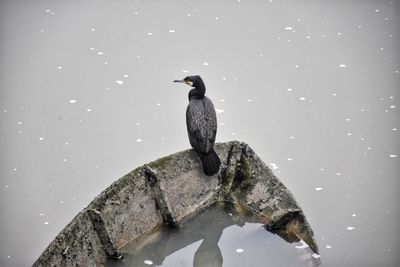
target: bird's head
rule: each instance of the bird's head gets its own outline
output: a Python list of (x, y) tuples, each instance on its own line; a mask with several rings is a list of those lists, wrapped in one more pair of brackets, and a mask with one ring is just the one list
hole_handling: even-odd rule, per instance
[(184, 83), (192, 87), (198, 87), (202, 85), (204, 86), (204, 84), (200, 76), (199, 75), (195, 75), (193, 76), (188, 76), (186, 77), (182, 80), (174, 80), (174, 82), (177, 82)]

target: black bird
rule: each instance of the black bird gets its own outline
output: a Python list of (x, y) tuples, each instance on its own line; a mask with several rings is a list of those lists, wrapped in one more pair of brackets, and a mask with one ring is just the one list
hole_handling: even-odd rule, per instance
[(197, 76), (189, 76), (181, 80), (176, 80), (173, 82), (181, 82), (193, 87), (188, 94), (189, 102), (186, 112), (186, 118), (187, 130), (190, 143), (201, 159), (204, 173), (209, 176), (218, 173), (221, 162), (213, 148), (215, 141), (217, 129), (217, 120), (215, 110), (212, 101), (205, 95), (206, 89), (203, 81), (200, 76), (196, 75)]

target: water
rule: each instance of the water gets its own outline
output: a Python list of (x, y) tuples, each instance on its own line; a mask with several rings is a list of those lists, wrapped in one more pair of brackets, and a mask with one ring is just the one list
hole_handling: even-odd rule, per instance
[(183, 223), (180, 228), (170, 228), (164, 227), (147, 235), (139, 241), (132, 242), (123, 249), (124, 258), (120, 261), (110, 261), (108, 267), (135, 266), (181, 266), (211, 267), (224, 266), (237, 267), (246, 266), (251, 263), (251, 266), (271, 266), (294, 267), (303, 266), (314, 267), (321, 266), (320, 261), (304, 242), (287, 243), (277, 235), (272, 234), (264, 229), (250, 213), (244, 214), (238, 214), (230, 207), (223, 207), (219, 205), (215, 205)]
[(190, 147), (186, 134), (185, 117), (188, 87), (175, 85), (172, 81), (193, 74), (201, 74), (207, 87), (207, 94), (219, 111), (217, 142), (236, 139), (248, 143), (291, 191), (303, 209), (315, 233), (324, 266), (383, 266), (400, 266), (400, 211), (398, 207), (400, 196), (400, 149), (399, 94), (400, 82), (399, 1), (373, 0), (320, 1), (274, 0), (173, 1), (39, 0), (0, 0), (0, 267), (29, 266), (71, 219), (97, 195), (115, 180), (144, 163)]

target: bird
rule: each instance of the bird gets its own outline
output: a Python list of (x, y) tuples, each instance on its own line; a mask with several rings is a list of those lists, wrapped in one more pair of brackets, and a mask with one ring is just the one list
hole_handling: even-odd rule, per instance
[(187, 131), (190, 143), (193, 149), (194, 149), (201, 160), (204, 174), (210, 176), (217, 174), (219, 170), (221, 163), (220, 159), (214, 149), (217, 130), (217, 119), (215, 109), (211, 99), (205, 96), (206, 88), (202, 78), (198, 75), (184, 77), (184, 80), (174, 80), (174, 82), (184, 83), (192, 87), (188, 95), (189, 103), (186, 110), (186, 119)]

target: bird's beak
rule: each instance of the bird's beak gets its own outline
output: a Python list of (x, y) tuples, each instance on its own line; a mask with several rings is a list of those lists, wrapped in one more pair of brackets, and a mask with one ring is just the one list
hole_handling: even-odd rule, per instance
[(174, 80), (174, 82), (182, 83), (186, 83), (185, 82), (184, 80)]

